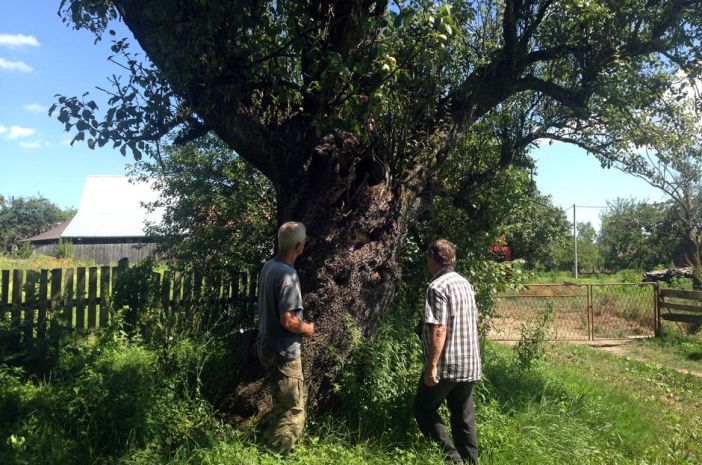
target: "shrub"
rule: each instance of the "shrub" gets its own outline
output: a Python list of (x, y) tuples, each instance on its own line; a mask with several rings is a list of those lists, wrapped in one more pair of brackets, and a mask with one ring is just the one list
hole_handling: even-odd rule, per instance
[(56, 258), (73, 258), (73, 244), (70, 239), (66, 239), (60, 238), (57, 243), (56, 248)]
[(529, 369), (537, 362), (543, 359), (545, 352), (545, 344), (553, 323), (555, 313), (552, 305), (548, 304), (546, 308), (533, 320), (522, 323), (520, 331), (520, 339), (515, 347), (516, 360), (517, 366), (523, 369)]
[(383, 324), (374, 341), (362, 341), (345, 368), (337, 391), (343, 404), (343, 410), (352, 422), (371, 434), (385, 434), (400, 440), (414, 424), (412, 413), (412, 401), (422, 369), (420, 340), (411, 329), (412, 324), (405, 321), (400, 323), (394, 319)]
[(153, 320), (148, 314), (156, 310), (155, 304), (158, 293), (158, 288), (154, 279), (154, 264), (152, 259), (149, 258), (120, 272), (114, 286), (112, 306), (116, 309), (122, 309), (125, 331), (131, 335), (143, 332), (146, 321)]
[(23, 259), (27, 259), (31, 257), (33, 253), (33, 249), (32, 245), (28, 242), (22, 242), (20, 246), (16, 248), (15, 254), (17, 258)]
[(139, 343), (121, 338), (118, 331), (113, 331), (95, 341), (87, 340), (65, 348), (60, 363), (53, 372), (49, 382), (37, 382), (27, 378), (21, 369), (0, 369), (0, 464), (63, 464), (105, 462), (136, 449), (150, 450), (165, 458), (173, 450), (188, 443), (207, 445), (212, 431), (218, 428), (208, 404), (197, 395), (197, 390), (185, 389), (206, 350), (195, 342), (177, 345), (168, 368), (163, 362), (162, 353)]

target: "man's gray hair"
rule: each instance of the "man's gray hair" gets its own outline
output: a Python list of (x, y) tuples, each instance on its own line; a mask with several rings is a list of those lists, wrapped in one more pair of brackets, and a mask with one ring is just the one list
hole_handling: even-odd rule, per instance
[(283, 224), (278, 230), (278, 246), (280, 250), (288, 250), (294, 248), (299, 243), (306, 241), (306, 229), (303, 223), (291, 221)]

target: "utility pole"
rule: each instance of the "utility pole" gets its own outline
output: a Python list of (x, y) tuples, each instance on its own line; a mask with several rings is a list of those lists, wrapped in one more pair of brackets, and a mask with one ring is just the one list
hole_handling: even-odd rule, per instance
[(576, 206), (577, 205), (573, 204), (573, 235), (574, 257), (574, 278), (577, 279), (578, 277), (578, 264), (577, 245), (577, 241), (576, 218)]

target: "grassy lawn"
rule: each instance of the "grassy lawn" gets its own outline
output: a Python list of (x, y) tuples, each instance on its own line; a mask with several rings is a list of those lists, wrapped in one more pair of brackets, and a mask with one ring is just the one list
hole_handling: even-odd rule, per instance
[(632, 358), (658, 366), (685, 372), (692, 372), (702, 377), (702, 332), (695, 336), (684, 336), (669, 323), (667, 328), (673, 328), (665, 331), (662, 337), (638, 340), (621, 346), (620, 350), (623, 354)]
[(95, 266), (94, 262), (69, 258), (57, 258), (45, 255), (38, 254), (26, 259), (13, 259), (0, 256), (0, 269), (13, 270), (17, 269), (26, 270), (38, 270), (45, 269), (85, 267)]
[[(566, 345), (555, 345), (546, 366), (559, 371), (561, 378), (567, 382), (589, 385), (595, 390), (603, 390), (612, 394), (617, 393), (629, 402), (633, 400), (636, 408), (624, 412), (631, 420), (625, 430), (642, 437), (649, 436), (631, 451), (645, 463), (697, 464), (702, 462), (702, 379), (658, 364), (601, 352), (589, 347)], [(621, 411), (616, 402), (609, 402), (613, 412)], [(644, 425), (647, 415), (651, 425)], [(626, 443), (622, 435), (622, 447)]]
[[(702, 380), (633, 360), (619, 357), (587, 347), (560, 344), (553, 346), (546, 361), (535, 369), (523, 373), (513, 367), (511, 348), (495, 344), (488, 347), (484, 357), (489, 359), (485, 379), (476, 392), (482, 465), (531, 464), (702, 464)], [(388, 442), (381, 437), (366, 437), (357, 431), (349, 430), (335, 420), (313, 425), (299, 450), (284, 458), (266, 452), (251, 435), (230, 431), (206, 447), (179, 449), (167, 463), (218, 464), (236, 463), (247, 464), (433, 464), (442, 464), (439, 452), (419, 436), (416, 429), (401, 443)], [(139, 453), (121, 463), (157, 463), (159, 458)]]
[[(350, 464), (442, 464), (438, 450), (422, 438), (409, 416), (404, 424), (394, 423), (382, 434), (367, 433), (345, 420), (344, 408), (328, 417), (312, 419), (300, 448), (286, 458), (267, 452), (253, 432), (238, 431), (216, 419), (208, 404), (195, 397), (182, 397), (183, 381), (188, 379), (187, 356), (199, 357), (200, 346), (185, 343), (173, 351), (171, 362), (184, 364), (173, 372), (158, 367), (159, 352), (119, 340), (105, 346), (87, 347), (69, 356), (53, 379), (35, 383), (19, 379), (10, 371), (0, 374), (0, 463), (9, 465), (24, 463), (61, 465), (76, 464), (252, 464)], [(475, 390), (482, 465), (537, 464), (693, 465), (702, 463), (702, 379), (653, 363), (602, 352), (589, 347), (565, 344), (549, 345), (546, 359), (528, 371), (515, 366), (513, 348), (490, 342), (483, 353), (485, 379)], [(403, 395), (389, 403), (400, 412), (410, 412), (412, 399)], [(369, 424), (387, 418), (371, 409), (365, 416)], [(671, 353), (683, 349), (668, 341)], [(659, 350), (651, 341), (651, 351)]]

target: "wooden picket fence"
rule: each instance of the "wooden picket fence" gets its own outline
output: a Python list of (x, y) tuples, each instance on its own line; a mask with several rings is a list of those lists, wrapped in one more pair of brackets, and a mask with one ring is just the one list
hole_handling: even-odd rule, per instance
[[(111, 297), (119, 276), (129, 265), (124, 258), (117, 266), (85, 267), (45, 270), (0, 270), (0, 320), (8, 324), (17, 343), (37, 338), (44, 339), (51, 324), (58, 318), (78, 335), (104, 328), (110, 319)], [(165, 312), (182, 314), (184, 318), (197, 317), (201, 319), (203, 312), (212, 315), (227, 309), (237, 308), (244, 312), (252, 314), (257, 291), (256, 272), (237, 272), (234, 278), (223, 283), (221, 279), (205, 278), (198, 272), (190, 274), (179, 272), (166, 271), (152, 274), (153, 283), (159, 294), (157, 303)]]

